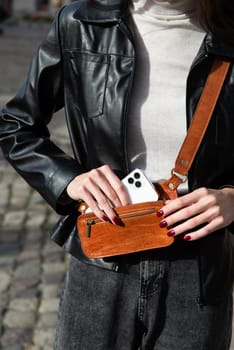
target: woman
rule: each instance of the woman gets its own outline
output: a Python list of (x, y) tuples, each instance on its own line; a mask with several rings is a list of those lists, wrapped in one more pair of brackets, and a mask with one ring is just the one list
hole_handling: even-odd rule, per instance
[[(136, 167), (142, 168), (153, 182), (168, 176), (193, 114), (215, 56), (226, 56), (232, 60), (234, 53), (233, 33), (234, 29), (233, 7), (228, 0), (209, 0), (139, 1), (133, 10), (130, 2), (125, 0), (102, 1), (80, 0), (62, 8), (56, 17), (46, 40), (42, 44), (33, 60), (27, 81), (16, 95), (1, 112), (0, 137), (5, 156), (23, 177), (63, 216), (52, 233), (52, 238), (70, 252), (72, 256), (61, 301), (55, 349), (80, 350), (181, 349), (225, 350), (230, 346), (232, 319), (233, 252), (234, 190), (234, 146), (232, 141), (233, 119), (233, 65), (230, 70), (210, 124), (189, 175), (188, 187), (180, 189), (180, 198), (167, 202), (157, 216), (165, 215), (160, 225), (168, 228), (168, 236), (181, 237), (171, 247), (109, 259), (88, 259), (82, 251), (75, 227), (77, 201), (84, 200), (95, 214), (102, 220), (109, 220), (118, 226), (119, 220), (110, 204), (121, 206), (129, 203), (129, 199), (120, 179)], [(66, 110), (67, 122), (75, 159), (68, 157), (50, 141), (46, 126), (55, 111), (64, 106)]]

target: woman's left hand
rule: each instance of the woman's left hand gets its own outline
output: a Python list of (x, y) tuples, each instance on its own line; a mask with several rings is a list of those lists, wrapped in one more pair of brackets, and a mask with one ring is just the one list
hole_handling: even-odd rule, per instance
[(163, 208), (156, 214), (159, 216), (164, 215), (164, 217), (160, 224), (161, 227), (168, 227), (168, 236), (174, 236), (183, 235), (183, 240), (196, 240), (204, 237), (230, 224), (234, 221), (234, 188), (225, 188), (217, 190), (204, 188), (200, 188), (190, 193), (176, 199), (167, 201)]

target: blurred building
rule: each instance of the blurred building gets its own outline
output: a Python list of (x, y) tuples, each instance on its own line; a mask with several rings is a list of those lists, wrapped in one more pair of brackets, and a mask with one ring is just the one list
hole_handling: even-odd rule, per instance
[(0, 0), (0, 8), (1, 8), (5, 11), (7, 16), (10, 16), (12, 14), (13, 4), (13, 0)]
[(35, 0), (35, 9), (38, 11), (48, 11), (50, 9), (56, 9), (60, 7), (65, 3), (69, 1), (59, 0)]
[(38, 11), (48, 11), (49, 7), (49, 0), (35, 0), (35, 10)]
[(36, 10), (47, 10), (53, 8), (58, 8), (62, 6), (64, 4), (70, 2), (67, 0), (35, 0), (36, 2)]
[(57, 9), (60, 7), (64, 4), (70, 2), (69, 0), (0, 0), (0, 9), (4, 10), (5, 13), (10, 16), (16, 10), (23, 9), (21, 10), (38, 11), (54, 11), (52, 10)]

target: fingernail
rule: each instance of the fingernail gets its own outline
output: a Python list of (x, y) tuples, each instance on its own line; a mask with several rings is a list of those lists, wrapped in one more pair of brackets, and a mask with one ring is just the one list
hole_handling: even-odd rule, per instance
[(175, 235), (175, 231), (173, 230), (169, 230), (167, 233), (168, 236), (171, 237)]
[(166, 220), (164, 220), (160, 222), (160, 227), (163, 228), (167, 227), (167, 225), (168, 225)]
[(123, 222), (121, 221), (119, 217), (118, 218), (117, 216), (113, 218), (113, 220), (114, 224), (119, 226), (123, 226)]
[(156, 214), (158, 218), (159, 217), (162, 217), (164, 214), (163, 210), (159, 209), (161, 210), (158, 210)]
[(105, 215), (103, 215), (102, 218), (105, 222), (109, 222), (110, 221), (108, 217)]
[(186, 241), (190, 241), (191, 240), (191, 236), (187, 236), (189, 235), (183, 237), (185, 238), (182, 238)]

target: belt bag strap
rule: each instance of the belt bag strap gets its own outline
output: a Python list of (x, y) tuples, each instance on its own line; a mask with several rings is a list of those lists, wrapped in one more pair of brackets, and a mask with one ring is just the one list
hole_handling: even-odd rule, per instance
[(230, 66), (230, 61), (224, 59), (216, 58), (207, 79), (201, 96), (197, 106), (191, 123), (186, 136), (178, 154), (170, 179), (167, 180), (160, 183), (157, 189), (160, 193), (166, 193), (170, 199), (177, 198), (177, 189), (179, 185), (187, 180), (188, 172), (192, 164), (212, 116)]

